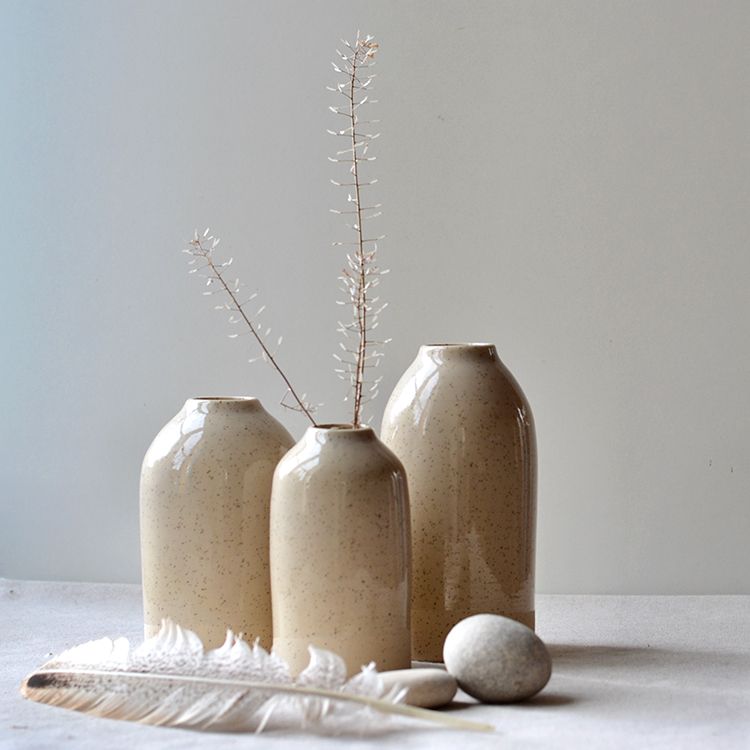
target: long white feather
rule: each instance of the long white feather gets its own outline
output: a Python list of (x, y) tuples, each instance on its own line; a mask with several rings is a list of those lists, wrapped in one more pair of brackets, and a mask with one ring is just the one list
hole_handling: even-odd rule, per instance
[(455, 728), (492, 731), (493, 727), (402, 704), (404, 691), (386, 691), (372, 663), (347, 682), (345, 662), (334, 653), (310, 647), (310, 665), (294, 680), (286, 663), (276, 655), (265, 651), (257, 642), (252, 646), (229, 631), (222, 647), (206, 652), (198, 635), (165, 619), (158, 634), (132, 651), (127, 639), (99, 639), (68, 649), (31, 674), (21, 686), (21, 695), (32, 700), (105, 717), (156, 725), (218, 731), (260, 731), (266, 727), (309, 727), (365, 731), (373, 724), (373, 711), (380, 715), (393, 714), (436, 722)]

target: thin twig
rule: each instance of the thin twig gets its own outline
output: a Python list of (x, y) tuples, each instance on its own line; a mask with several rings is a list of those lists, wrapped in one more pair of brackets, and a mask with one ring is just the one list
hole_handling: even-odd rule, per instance
[(349, 376), (353, 394), (353, 426), (361, 425), (363, 403), (377, 395), (378, 377), (365, 395), (365, 370), (376, 365), (380, 358), (367, 350), (375, 343), (367, 334), (377, 326), (377, 316), (384, 306), (376, 310), (371, 306), (378, 300), (370, 297), (370, 289), (378, 284), (380, 271), (374, 261), (379, 237), (366, 237), (364, 223), (380, 215), (380, 204), (362, 206), (362, 188), (377, 183), (376, 178), (363, 183), (361, 172), (362, 163), (375, 160), (367, 154), (370, 143), (380, 135), (361, 132), (360, 126), (373, 121), (359, 120), (358, 111), (364, 104), (374, 103), (369, 94), (369, 87), (374, 75), (367, 70), (373, 63), (378, 46), (371, 36), (361, 37), (358, 32), (355, 43), (344, 43), (350, 54), (339, 53), (342, 62), (333, 64), (334, 70), (347, 76), (345, 81), (327, 89), (347, 98), (347, 107), (330, 106), (331, 111), (348, 119), (348, 126), (340, 130), (328, 130), (331, 135), (347, 138), (351, 145), (328, 159), (333, 162), (347, 164), (351, 180), (346, 182), (331, 180), (334, 185), (353, 187), (353, 194), (347, 197), (354, 206), (352, 210), (331, 209), (334, 213), (351, 216), (354, 223), (345, 225), (356, 232), (356, 242), (335, 242), (334, 246), (353, 246), (352, 255), (347, 255), (348, 267), (343, 270), (341, 278), (353, 309), (354, 324), (339, 324), (339, 331), (345, 335), (356, 335), (356, 344), (350, 349), (342, 345), (345, 355), (351, 355), (352, 359), (334, 355), (344, 367), (335, 371), (342, 377)]
[(246, 313), (243, 306), (239, 301), (235, 293), (227, 283), (221, 270), (215, 263), (213, 259), (211, 249), (204, 246), (200, 238), (195, 237), (190, 243), (194, 254), (204, 259), (213, 276), (209, 277), (219, 281), (223, 289), (232, 301), (235, 310), (239, 313), (262, 350), (264, 358), (272, 365), (287, 386), (288, 392), (296, 402), (300, 410), (309, 420), (313, 426), (318, 426), (310, 411), (310, 407), (300, 398), (286, 375), (267, 346), (261, 334)]
[(355, 110), (355, 85), (358, 57), (357, 52), (360, 48), (360, 40), (357, 38), (357, 47), (352, 57), (352, 68), (349, 101), (349, 113), (351, 125), (351, 138), (353, 158), (353, 177), (356, 200), (356, 207), (357, 221), (356, 227), (358, 244), (357, 251), (359, 266), (357, 317), (359, 331), (359, 337), (357, 357), (357, 369), (355, 381), (353, 423), (355, 427), (359, 426), (361, 413), (361, 405), (364, 370), (364, 360), (367, 346), (365, 270), (362, 216), (360, 201), (359, 168), (356, 125), (357, 121)]

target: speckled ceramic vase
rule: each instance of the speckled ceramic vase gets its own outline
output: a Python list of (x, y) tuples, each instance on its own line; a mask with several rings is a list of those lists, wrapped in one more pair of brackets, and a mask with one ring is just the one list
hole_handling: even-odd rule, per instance
[(533, 419), (527, 399), (491, 344), (423, 345), (416, 359), (398, 383), (386, 407), (382, 427), (382, 440), (400, 457), (406, 469), (410, 487), (413, 553), (413, 659), (440, 661), (445, 637), (455, 623), (472, 614), (493, 613), (511, 617), (533, 628), (536, 504), (536, 449)]
[(145, 629), (146, 638), (156, 633), (162, 618), (167, 617), (198, 633), (206, 646), (215, 647), (224, 642), (227, 627), (250, 638), (259, 637), (266, 648), (271, 646), (272, 628), (270, 590), (268, 525), (272, 475), (278, 461), (295, 442), (289, 433), (253, 398), (189, 398), (180, 412), (160, 431), (144, 457), (141, 478), (141, 543)]
[(345, 659), (350, 675), (373, 660), (380, 671), (410, 667), (410, 529), (407, 485), (403, 465), (368, 427), (354, 428), (344, 425), (310, 427), (298, 444), (281, 460), (274, 475), (271, 508), (271, 571), (274, 637), (274, 650), (289, 663), (295, 673), (308, 665), (308, 644), (334, 651)]

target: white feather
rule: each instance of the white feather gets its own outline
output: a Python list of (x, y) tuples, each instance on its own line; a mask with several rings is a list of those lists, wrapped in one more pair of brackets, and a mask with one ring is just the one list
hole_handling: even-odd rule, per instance
[(157, 725), (220, 731), (261, 731), (272, 719), (274, 727), (293, 727), (354, 728), (360, 732), (373, 726), (372, 713), (391, 714), (437, 722), (455, 728), (491, 731), (493, 727), (402, 704), (405, 691), (393, 690), (388, 694), (372, 664), (347, 681), (345, 662), (334, 653), (310, 647), (310, 665), (293, 681), (288, 665), (279, 656), (265, 651), (257, 642), (252, 646), (229, 631), (223, 646), (206, 652), (198, 635), (165, 619), (158, 634), (133, 650), (126, 639), (99, 639), (68, 649), (31, 674), (20, 688), (24, 698), (100, 716)]

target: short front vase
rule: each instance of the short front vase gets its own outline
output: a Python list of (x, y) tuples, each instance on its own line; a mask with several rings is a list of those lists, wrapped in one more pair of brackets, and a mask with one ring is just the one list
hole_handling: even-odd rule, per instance
[(281, 460), (274, 475), (271, 505), (271, 573), (274, 649), (297, 673), (309, 662), (308, 645), (333, 650), (344, 658), (350, 675), (372, 661), (380, 671), (410, 667), (410, 530), (407, 482), (402, 464), (369, 428), (331, 425), (310, 427), (297, 445)]
[(144, 459), (141, 477), (140, 506), (144, 614), (146, 638), (157, 633), (162, 618), (168, 617), (199, 635), (206, 646), (220, 646), (228, 628), (249, 638), (259, 637), (263, 645), (270, 647), (272, 635), (268, 527), (272, 476), (277, 463), (294, 442), (290, 434), (253, 398), (197, 398), (188, 400), (180, 412), (157, 434)]

